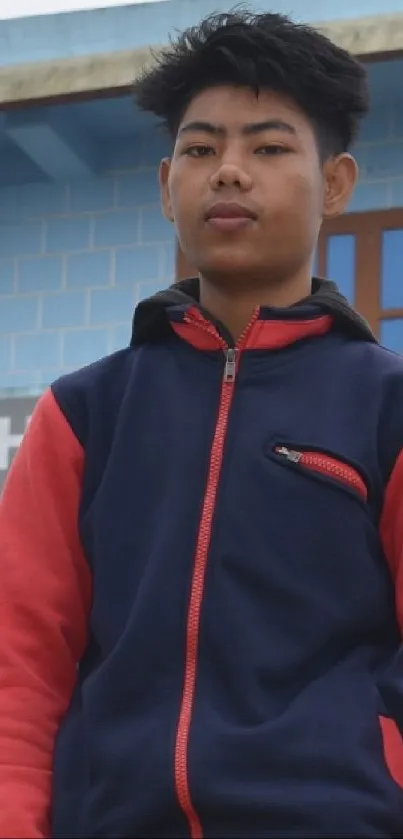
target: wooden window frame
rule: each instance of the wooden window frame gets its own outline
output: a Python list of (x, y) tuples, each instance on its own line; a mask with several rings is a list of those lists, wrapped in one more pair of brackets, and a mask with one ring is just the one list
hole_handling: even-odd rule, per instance
[(326, 241), (329, 236), (336, 235), (355, 235), (355, 307), (369, 323), (374, 332), (378, 336), (380, 320), (398, 318), (403, 317), (403, 308), (383, 310), (381, 306), (381, 271), (382, 235), (385, 230), (394, 229), (403, 229), (403, 208), (372, 211), (361, 213), (349, 213), (325, 222), (318, 241), (318, 272), (320, 276), (326, 276)]

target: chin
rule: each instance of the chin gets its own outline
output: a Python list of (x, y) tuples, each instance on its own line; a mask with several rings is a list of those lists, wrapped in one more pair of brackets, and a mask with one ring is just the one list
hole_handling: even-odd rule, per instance
[(231, 280), (237, 275), (239, 276), (250, 273), (254, 269), (255, 261), (251, 254), (235, 254), (232, 248), (225, 253), (212, 255), (208, 258), (201, 259), (199, 262), (199, 273), (207, 278), (219, 278)]

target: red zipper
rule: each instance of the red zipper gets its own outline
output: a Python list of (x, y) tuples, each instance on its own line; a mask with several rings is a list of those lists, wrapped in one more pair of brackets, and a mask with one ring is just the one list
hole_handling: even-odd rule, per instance
[(223, 349), (225, 356), (225, 365), (219, 403), (218, 417), (213, 438), (208, 475), (199, 527), (191, 586), (187, 626), (184, 683), (175, 744), (175, 784), (179, 804), (188, 822), (191, 839), (203, 839), (203, 831), (199, 817), (193, 805), (189, 787), (188, 770), (188, 746), (196, 683), (200, 620), (205, 578), (217, 492), (221, 470), (229, 416), (234, 390), (241, 349), (251, 328), (258, 316), (258, 309), (234, 348), (230, 348), (208, 321), (189, 317), (194, 325), (217, 338), (217, 346)]
[(282, 456), (291, 462), (298, 464), (306, 468), (331, 477), (352, 488), (360, 495), (363, 500), (367, 501), (368, 491), (365, 483), (357, 470), (347, 464), (343, 463), (336, 458), (329, 455), (317, 452), (311, 451), (293, 449), (286, 446), (276, 446), (274, 450), (277, 454)]

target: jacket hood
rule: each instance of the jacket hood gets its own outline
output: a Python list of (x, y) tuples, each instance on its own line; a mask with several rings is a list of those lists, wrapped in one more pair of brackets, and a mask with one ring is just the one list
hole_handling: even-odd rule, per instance
[[(290, 307), (282, 309), (271, 309), (263, 307), (261, 311), (265, 313), (265, 320), (292, 320), (296, 317), (303, 319), (318, 314), (331, 315), (334, 329), (349, 335), (352, 339), (376, 342), (375, 337), (366, 321), (351, 307), (334, 282), (314, 277), (312, 281), (312, 294)], [(173, 333), (167, 316), (168, 310), (174, 307), (185, 309), (199, 305), (199, 278), (191, 278), (177, 283), (151, 297), (140, 302), (136, 309), (133, 320), (132, 344), (136, 344), (164, 339)]]

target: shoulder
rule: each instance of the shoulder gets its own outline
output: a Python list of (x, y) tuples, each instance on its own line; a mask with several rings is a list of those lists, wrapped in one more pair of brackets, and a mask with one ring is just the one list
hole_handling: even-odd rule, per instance
[(390, 350), (376, 342), (364, 341), (353, 341), (348, 339), (343, 342), (343, 347), (346, 358), (355, 363), (368, 366), (368, 370), (380, 379), (388, 378), (403, 375), (403, 355)]
[(400, 394), (403, 400), (403, 356), (382, 346), (375, 342), (350, 340), (352, 339), (341, 339), (337, 346), (337, 351), (332, 353), (332, 362), (338, 365), (340, 371), (352, 385), (361, 385), (360, 390), (363, 389), (381, 404), (391, 394)]
[(61, 410), (81, 444), (85, 445), (88, 432), (88, 427), (92, 416), (105, 419), (116, 416), (123, 398), (137, 354), (136, 348), (129, 347), (114, 353), (92, 364), (64, 376), (55, 381), (51, 387), (53, 395)]
[(359, 376), (365, 379), (367, 391), (370, 397), (378, 406), (378, 443), (384, 480), (387, 481), (398, 457), (403, 448), (403, 356), (380, 345), (374, 343), (363, 346), (361, 350), (361, 363)]

